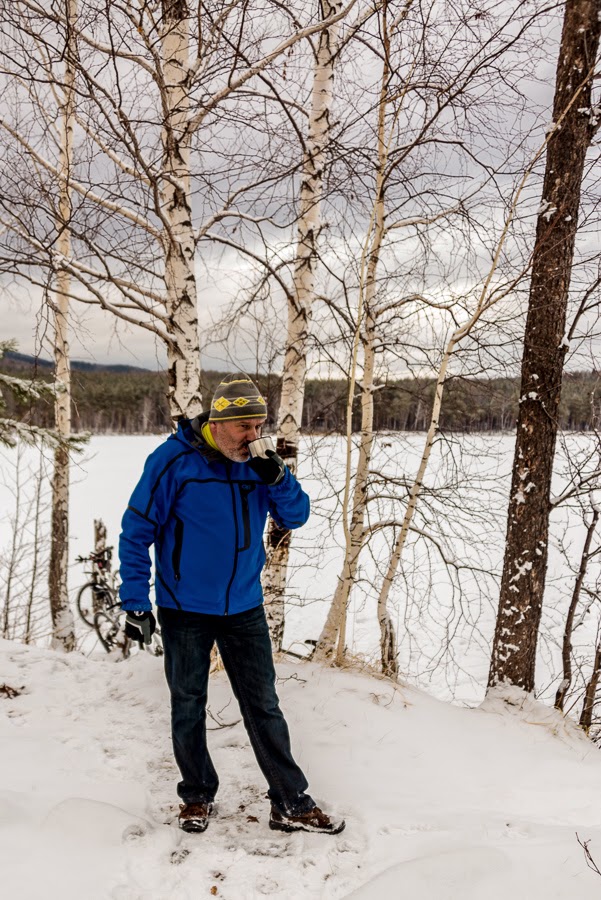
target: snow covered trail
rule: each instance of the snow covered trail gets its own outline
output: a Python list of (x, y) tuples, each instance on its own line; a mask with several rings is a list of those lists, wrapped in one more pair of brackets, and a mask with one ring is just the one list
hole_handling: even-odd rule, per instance
[(109, 658), (69, 657), (0, 640), (0, 682), (23, 692), (12, 698), (0, 691), (0, 848), (4, 894), (21, 900), (96, 900), (189, 900), (213, 896), (233, 900), (270, 896), (282, 898), (409, 898), (413, 900), (552, 900), (591, 900), (601, 894), (601, 878), (588, 870), (575, 834), (590, 842), (591, 853), (601, 863), (601, 753), (553, 711), (531, 701), (512, 708), (493, 700), (478, 710), (460, 709), (365, 674), (325, 669), (306, 663), (278, 665), (279, 693), (292, 731), (294, 752), (309, 776), (312, 794), (347, 819), (347, 830), (337, 837), (269, 832), (265, 788), (224, 675), (211, 679), (210, 710), (234, 726), (210, 732), (209, 743), (221, 780), (217, 812), (204, 835), (186, 835), (175, 827), (177, 773), (171, 756), (168, 698), (160, 660), (143, 654), (117, 664)]

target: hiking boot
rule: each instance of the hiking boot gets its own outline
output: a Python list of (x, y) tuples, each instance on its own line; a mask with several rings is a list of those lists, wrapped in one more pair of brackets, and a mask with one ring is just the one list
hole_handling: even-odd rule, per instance
[(209, 822), (209, 818), (213, 809), (212, 802), (180, 803), (180, 812), (178, 818), (178, 824), (180, 828), (186, 832), (193, 833), (199, 833), (203, 832), (207, 829)]
[(345, 821), (341, 819), (336, 819), (328, 815), (316, 806), (307, 812), (297, 815), (284, 815), (272, 804), (269, 826), (272, 830), (287, 832), (301, 831), (332, 834), (334, 835), (342, 832), (345, 827)]

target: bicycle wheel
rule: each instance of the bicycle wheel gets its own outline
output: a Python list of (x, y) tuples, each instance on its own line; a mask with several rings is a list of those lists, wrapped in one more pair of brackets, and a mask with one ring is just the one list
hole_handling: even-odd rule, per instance
[(113, 605), (116, 601), (112, 590), (108, 587), (92, 582), (87, 582), (78, 592), (76, 603), (79, 614), (81, 618), (88, 626), (93, 628), (95, 626), (94, 619), (95, 614)]
[(116, 648), (120, 648), (124, 657), (129, 656), (129, 640), (122, 630), (118, 617), (113, 617), (110, 613), (103, 611), (99, 611), (94, 616), (94, 627), (98, 637), (105, 650), (109, 653)]

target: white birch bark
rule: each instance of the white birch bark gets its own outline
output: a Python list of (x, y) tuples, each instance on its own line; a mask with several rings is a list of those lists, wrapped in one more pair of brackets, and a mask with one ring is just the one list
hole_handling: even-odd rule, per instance
[(41, 526), (41, 512), (44, 478), (44, 458), (40, 452), (40, 462), (36, 478), (35, 498), (33, 514), (32, 559), (30, 578), (30, 584), (26, 607), (23, 643), (28, 644), (32, 642), (33, 620), (33, 609), (41, 558), (43, 536)]
[[(391, 586), (399, 564), (411, 523), (438, 428), (441, 407), (444, 387), (448, 365), (456, 344), (457, 338), (454, 334), (446, 347), (438, 374), (436, 385), (435, 396), (428, 431), (418, 470), (410, 491), (409, 500), (398, 536), (397, 536), (379, 594), (377, 610), (381, 628), (381, 642), (383, 651), (385, 647), (386, 635), (382, 627), (382, 622), (387, 622), (391, 625), (388, 613), (388, 602)], [(382, 662), (384, 668), (385, 661), (383, 655)]]
[[(385, 230), (385, 194), (384, 177), (388, 150), (386, 142), (386, 94), (389, 69), (385, 54), (378, 110), (378, 145), (375, 199), (362, 258), (359, 298), (347, 408), (346, 471), (342, 516), (345, 536), (345, 556), (332, 603), (315, 651), (316, 659), (326, 660), (333, 658), (337, 637), (336, 662), (341, 665), (344, 654), (347, 606), (356, 575), (360, 553), (364, 542), (367, 499), (367, 486), (373, 442), (373, 404), (375, 345), (375, 312), (376, 276)], [(358, 465), (355, 474), (352, 505), (349, 524), (349, 501), (351, 480), (352, 410), (355, 388), (359, 345), (362, 330), (364, 354), (362, 384), (362, 415)]]
[[(345, 556), (332, 603), (316, 649), (316, 658), (323, 660), (332, 658), (336, 647), (336, 663), (341, 664), (344, 656), (347, 610), (350, 594), (356, 577), (361, 550), (364, 542), (368, 479), (373, 445), (373, 404), (375, 348), (375, 322), (368, 306), (365, 313), (365, 332), (363, 338), (364, 357), (361, 384), (361, 431), (358, 463), (355, 471), (350, 524), (348, 520), (348, 500), (344, 506), (345, 544)], [(350, 458), (351, 443), (347, 434), (347, 452)], [(351, 416), (350, 406), (346, 415)]]
[[(307, 367), (307, 349), (311, 326), (311, 317), (315, 291), (318, 241), (322, 223), (321, 210), (326, 152), (331, 132), (330, 114), (333, 100), (334, 68), (341, 20), (339, 19), (320, 33), (313, 80), (308, 127), (300, 190), (298, 232), (293, 289), (288, 298), (286, 344), (277, 430), (277, 450), (292, 472), (296, 471)], [(285, 622), (284, 600), (291, 533), (270, 520), (267, 540), (269, 551), (263, 578), (267, 617), (274, 650), (281, 651)], [(344, 4), (338, 0), (321, 0), (321, 13), (324, 20), (339, 14)]]
[[(401, 26), (414, 0), (406, 0), (405, 4), (389, 24), (387, 1), (381, 4), (381, 27), (383, 58), (380, 91), (377, 109), (377, 160), (375, 198), (361, 261), (360, 293), (351, 367), (351, 376), (347, 414), (347, 440), (345, 485), (342, 516), (345, 534), (345, 556), (334, 597), (315, 651), (316, 658), (330, 661), (336, 652), (336, 664), (341, 665), (344, 660), (347, 611), (348, 603), (357, 572), (360, 554), (368, 531), (364, 525), (368, 500), (367, 489), (373, 442), (373, 400), (376, 327), (378, 315), (385, 311), (386, 307), (376, 308), (377, 272), (383, 243), (389, 229), (385, 223), (385, 196), (388, 160), (395, 131), (395, 124), (403, 95), (396, 94), (397, 108), (387, 133), (387, 114), (389, 106), (390, 50), (392, 36)], [(351, 481), (352, 403), (355, 387), (359, 342), (362, 318), (365, 313), (364, 353), (364, 374), (361, 385), (362, 393), (362, 419), (358, 466), (356, 470), (350, 525), (348, 521), (348, 507)], [(381, 635), (382, 665), (384, 673), (396, 678), (397, 670), (395, 632), (385, 603), (377, 608)]]
[(70, 276), (62, 261), (69, 259), (71, 248), (70, 222), (71, 208), (70, 176), (73, 160), (73, 136), (75, 120), (75, 53), (74, 27), (77, 11), (76, 0), (66, 0), (65, 70), (62, 88), (63, 94), (60, 116), (59, 192), (56, 248), (58, 256), (54, 309), (54, 325), (55, 381), (62, 389), (57, 391), (55, 402), (55, 428), (63, 441), (54, 452), (54, 469), (52, 483), (51, 545), (48, 586), (52, 621), (52, 636), (51, 647), (69, 652), (75, 649), (74, 617), (69, 604), (68, 589), (69, 493), (70, 455), (67, 443), (71, 433), (71, 401), (69, 347), (68, 343)]
[(164, 225), (163, 236), (165, 259), (164, 272), (169, 340), (167, 345), (168, 363), (168, 397), (172, 419), (182, 416), (190, 418), (202, 411), (198, 330), (197, 289), (195, 270), (195, 236), (192, 222), (191, 195), (190, 148), (191, 141), (189, 83), (190, 79), (189, 17), (185, 0), (163, 0), (163, 19), (161, 40), (162, 66), (161, 99), (163, 103), (164, 123), (162, 132), (163, 172), (161, 183), (161, 211)]

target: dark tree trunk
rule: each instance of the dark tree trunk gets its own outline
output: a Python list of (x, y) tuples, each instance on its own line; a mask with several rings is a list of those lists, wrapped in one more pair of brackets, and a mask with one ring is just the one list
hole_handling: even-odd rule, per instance
[(601, 643), (597, 643), (595, 657), (591, 677), (586, 688), (584, 701), (579, 723), (582, 728), (588, 733), (592, 724), (592, 720), (596, 697), (597, 689), (601, 672)]
[(592, 521), (588, 527), (585, 542), (582, 553), (579, 571), (576, 579), (565, 625), (562, 649), (563, 677), (556, 694), (555, 707), (563, 712), (566, 696), (572, 681), (572, 636), (576, 611), (579, 603), (582, 585), (586, 574), (592, 540), (599, 518), (599, 512), (594, 509)]
[(599, 45), (601, 3), (597, 0), (567, 0), (557, 71), (553, 116), (556, 127), (548, 142), (542, 201), (537, 224), (521, 375), (520, 403), (500, 598), (488, 685), (506, 682), (532, 692), (534, 685), (536, 650), (547, 563), (550, 492), (564, 360), (566, 313), (585, 157), (595, 130), (596, 119), (590, 111), (592, 78)]

